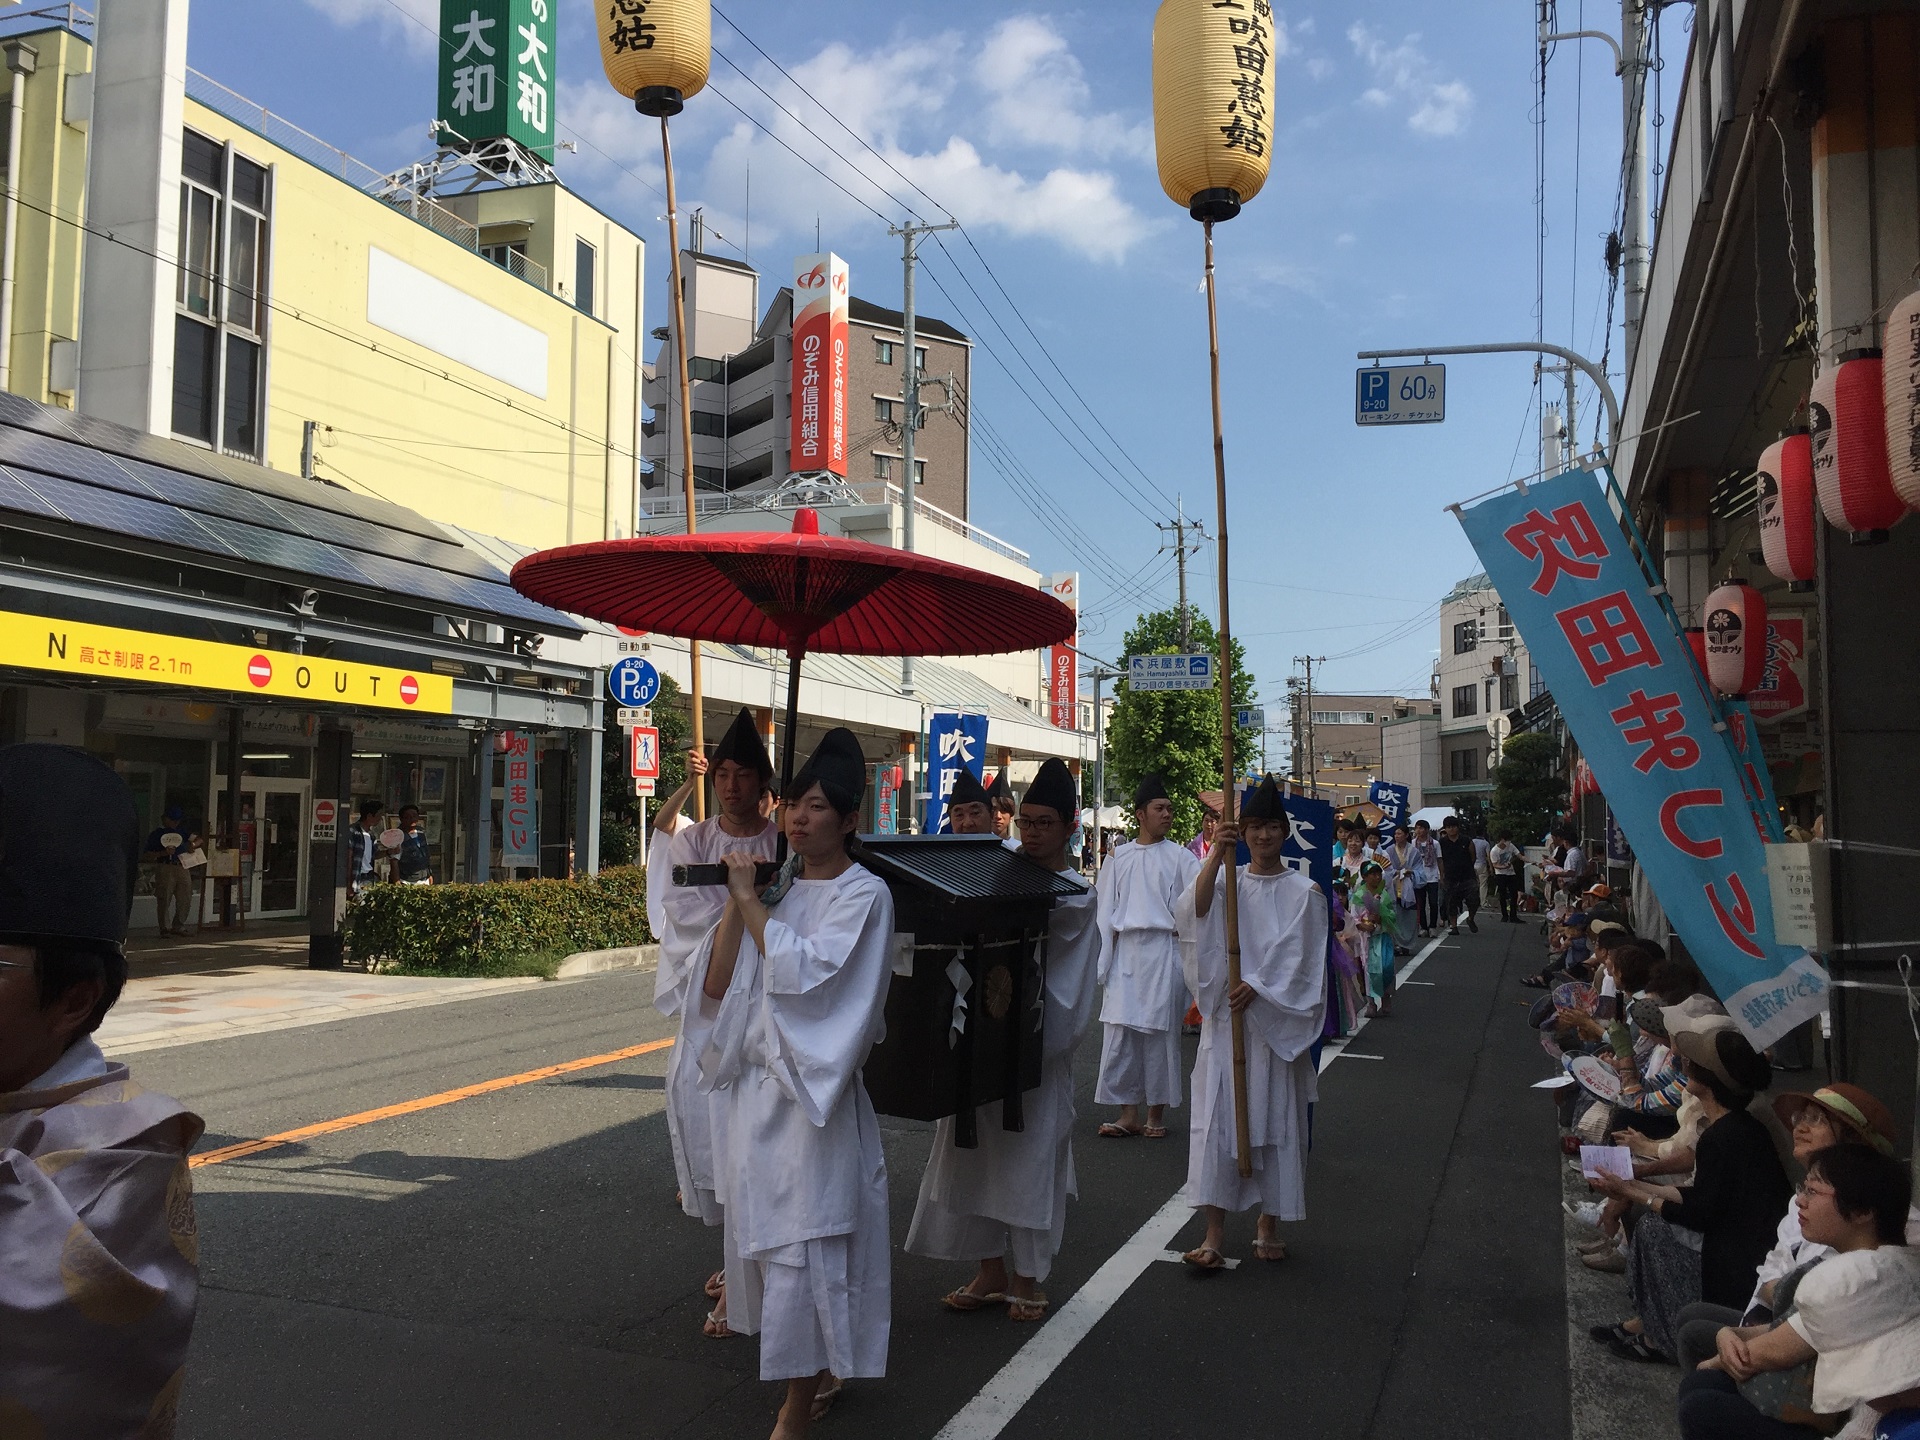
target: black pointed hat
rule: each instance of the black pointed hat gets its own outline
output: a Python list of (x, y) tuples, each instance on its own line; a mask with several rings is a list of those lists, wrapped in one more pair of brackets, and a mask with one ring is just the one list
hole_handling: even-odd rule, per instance
[(1023, 798), (1023, 804), (1055, 809), (1065, 823), (1072, 824), (1079, 812), (1078, 790), (1072, 773), (1064, 761), (1055, 756), (1044, 762), (1033, 781), (1029, 785)]
[(815, 782), (831, 788), (829, 797), (838, 807), (841, 801), (846, 801), (846, 814), (858, 807), (866, 787), (867, 765), (860, 741), (851, 731), (843, 727), (837, 727), (827, 732), (793, 783), (790, 794), (794, 798), (802, 797)]
[(1007, 778), (1006, 768), (1004, 764), (996, 774), (994, 782), (987, 789), (988, 796), (993, 802), (1006, 801), (1010, 807), (1014, 801), (1014, 795)]
[(1151, 772), (1142, 777), (1136, 789), (1133, 800), (1133, 809), (1138, 810), (1144, 808), (1153, 801), (1159, 799), (1170, 799), (1162, 776), (1157, 772)]
[(990, 793), (964, 765), (957, 773), (954, 784), (947, 798), (949, 808), (962, 804), (990, 805)]
[(71, 747), (25, 742), (0, 749), (0, 944), (68, 944), (121, 955), (142, 850), (134, 798), (125, 780), (101, 760)]
[(748, 709), (742, 708), (714, 751), (710, 762), (715, 767), (724, 762), (731, 761), (745, 768), (757, 770), (764, 780), (771, 780), (774, 767), (753, 713)]
[(1245, 803), (1241, 812), (1241, 818), (1248, 821), (1289, 820), (1279, 786), (1271, 775), (1267, 775), (1253, 795)]

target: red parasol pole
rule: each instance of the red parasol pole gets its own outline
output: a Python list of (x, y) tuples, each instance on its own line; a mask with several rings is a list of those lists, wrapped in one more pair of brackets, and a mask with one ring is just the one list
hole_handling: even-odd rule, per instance
[[(1208, 310), (1214, 458), (1217, 507), (1219, 689), (1221, 707), (1223, 766), (1222, 822), (1230, 825), (1235, 818), (1234, 708), (1232, 694), (1233, 670), (1230, 635), (1227, 486), (1222, 415), (1219, 337), (1212, 219), (1204, 221), (1206, 290)], [(1251, 1165), (1245, 1027), (1243, 1013), (1231, 1011), (1233, 1083), (1239, 1176), (1251, 1177)], [(1242, 982), (1237, 897), (1237, 860), (1234, 856), (1225, 865), (1224, 915), (1230, 992)]]
[[(689, 362), (680, 250), (678, 243), (675, 179), (667, 115), (660, 119), (669, 231), (674, 327), (674, 345), (677, 362), (683, 448), (683, 475), (687, 534), (696, 533), (695, 475), (692, 443)], [(700, 641), (689, 641), (692, 749), (704, 751), (704, 724)], [(697, 820), (705, 820), (707, 812), (705, 783), (695, 786), (694, 796)]]

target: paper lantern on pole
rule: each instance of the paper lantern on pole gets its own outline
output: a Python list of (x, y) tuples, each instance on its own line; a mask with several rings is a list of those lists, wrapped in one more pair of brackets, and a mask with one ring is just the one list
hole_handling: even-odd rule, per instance
[(1908, 507), (1920, 510), (1920, 290), (1900, 301), (1888, 317), (1885, 332), (1883, 368), (1883, 391), (1890, 484)]
[(1197, 220), (1218, 222), (1233, 218), (1263, 187), (1268, 173), (1272, 140), (1270, 76), (1274, 43), (1274, 21), (1269, 0), (1244, 0), (1243, 5), (1219, 6), (1212, 0), (1164, 0), (1155, 19), (1152, 44), (1154, 117), (1159, 174), (1166, 193)]
[(601, 51), (604, 69), (614, 89), (633, 100), (640, 113), (660, 118), (680, 113), (686, 100), (707, 85), (711, 56), (711, 0), (598, 0)]
[(1714, 689), (1724, 696), (1742, 697), (1758, 688), (1765, 674), (1767, 651), (1767, 608), (1763, 595), (1752, 586), (1730, 581), (1711, 592), (1706, 601), (1705, 645), (1707, 674)]
[(1864, 350), (1845, 353), (1815, 381), (1809, 401), (1812, 465), (1820, 506), (1830, 524), (1847, 531), (1856, 543), (1873, 543), (1886, 539), (1885, 532), (1908, 512), (1905, 503), (1892, 486), (1888, 466), (1881, 351)]
[(1810, 435), (1805, 428), (1789, 430), (1762, 453), (1756, 478), (1758, 526), (1767, 569), (1796, 588), (1808, 587), (1816, 576), (1815, 500)]

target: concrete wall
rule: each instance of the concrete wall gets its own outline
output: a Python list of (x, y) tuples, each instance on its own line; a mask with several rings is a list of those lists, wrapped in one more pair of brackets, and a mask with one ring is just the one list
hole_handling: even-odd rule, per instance
[(1408, 786), (1410, 794), (1410, 807), (1414, 812), (1424, 807), (1426, 793), (1442, 782), (1439, 716), (1428, 714), (1383, 723), (1381, 778), (1390, 783)]

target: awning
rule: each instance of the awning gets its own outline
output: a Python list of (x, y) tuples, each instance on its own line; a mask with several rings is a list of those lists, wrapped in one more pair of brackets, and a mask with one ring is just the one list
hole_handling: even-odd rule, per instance
[(202, 557), (215, 566), (316, 589), (569, 637), (583, 633), (575, 620), (529, 601), (511, 588), (505, 573), (440, 526), (410, 510), (188, 446), (0, 393), (0, 524), (109, 547)]

